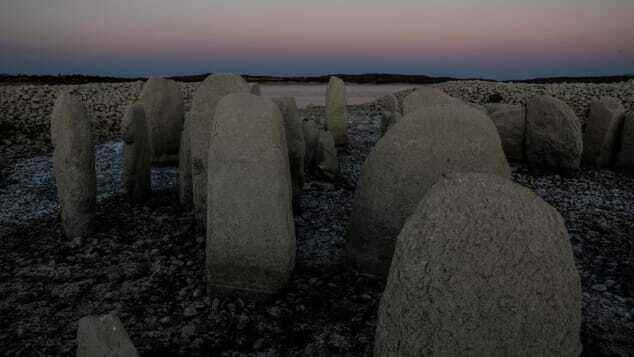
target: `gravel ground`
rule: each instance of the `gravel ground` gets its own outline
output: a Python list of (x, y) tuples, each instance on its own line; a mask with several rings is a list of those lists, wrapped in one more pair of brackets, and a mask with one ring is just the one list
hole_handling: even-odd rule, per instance
[[(0, 346), (0, 354), (24, 356), (74, 355), (77, 321), (83, 316), (114, 311), (121, 319), (138, 349), (144, 355), (351, 355), (369, 355), (372, 348), (381, 283), (342, 265), (344, 240), (360, 166), (378, 138), (379, 113), (372, 105), (351, 107), (351, 145), (339, 151), (341, 177), (333, 183), (311, 176), (304, 192), (295, 201), (295, 219), (298, 243), (297, 266), (287, 288), (266, 300), (259, 302), (209, 295), (205, 291), (204, 258), (204, 232), (193, 219), (193, 215), (179, 207), (174, 187), (175, 173), (172, 167), (153, 171), (153, 188), (157, 190), (150, 201), (141, 205), (129, 204), (118, 191), (122, 144), (117, 141), (98, 146), (99, 197), (97, 208), (97, 232), (89, 239), (70, 241), (64, 238), (57, 214), (50, 156), (41, 155), (24, 160), (25, 153), (14, 155), (10, 150), (0, 151), (0, 161), (17, 163), (5, 167), (0, 184), (0, 246)], [(625, 294), (623, 274), (634, 227), (634, 178), (609, 171), (584, 170), (569, 178), (546, 172), (531, 172), (521, 165), (513, 165), (513, 179), (532, 189), (561, 212), (569, 229), (577, 265), (582, 278), (584, 309), (582, 336), (586, 355), (634, 355), (634, 301)], [(310, 107), (300, 111), (304, 119), (323, 122), (323, 107)]]

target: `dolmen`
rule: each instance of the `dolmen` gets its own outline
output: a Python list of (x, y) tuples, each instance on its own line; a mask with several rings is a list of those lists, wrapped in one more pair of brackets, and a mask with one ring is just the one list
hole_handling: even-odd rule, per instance
[(292, 207), (292, 184), (285, 132), (282, 115), (276, 104), (268, 99), (248, 93), (235, 93), (224, 96), (216, 105), (213, 125), (209, 136), (207, 218), (207, 243), (206, 248), (208, 288), (210, 292), (243, 294), (257, 296), (264, 296), (277, 291), (285, 285), (294, 267), (296, 243)]
[(198, 87), (193, 96), (192, 102), (190, 132), (193, 202), (195, 216), (204, 223), (207, 215), (206, 203), (207, 197), (207, 169), (210, 134), (214, 121), (214, 114), (218, 101), (230, 93), (249, 93), (250, 89), (249, 85), (241, 76), (230, 74), (214, 74), (207, 77)]
[(583, 161), (586, 165), (597, 168), (605, 168), (612, 167), (616, 162), (621, 131), (625, 114), (625, 108), (619, 99), (611, 97), (603, 97), (591, 102), (589, 108), (589, 113), (583, 138), (584, 147), (583, 156)]
[(80, 98), (71, 92), (63, 92), (57, 99), (51, 117), (51, 139), (54, 147), (53, 164), (62, 225), (66, 236), (70, 238), (84, 237), (92, 232), (94, 228), (96, 197), (96, 180), (94, 144), (91, 124)]
[(304, 129), (299, 114), (295, 99), (292, 97), (281, 97), (272, 99), (279, 109), (282, 115), (284, 125), (290, 164), (291, 174), (293, 185), (293, 194), (296, 195), (302, 191), (305, 179), (305, 165), (306, 145), (304, 137)]
[(497, 175), (466, 173), (447, 174), (431, 187), (407, 220), (398, 237), (387, 284), (380, 303), (376, 332), (374, 356), (575, 356), (581, 353), (580, 333), (582, 300), (581, 285), (564, 221), (558, 212), (531, 191)]
[(144, 107), (139, 104), (133, 104), (128, 109), (122, 121), (122, 127), (124, 146), (124, 162), (122, 174), (122, 183), (124, 191), (130, 200), (138, 202), (146, 200), (149, 196), (151, 192), (151, 174), (152, 152), (150, 144), (148, 127), (145, 115)]
[(149, 139), (152, 155), (152, 162), (161, 164), (176, 162), (178, 158), (180, 141), (180, 135), (183, 128), (184, 116), (184, 100), (179, 86), (175, 81), (157, 77), (152, 77), (145, 83), (139, 98), (139, 102), (142, 106), (144, 110), (148, 128), (150, 134)]
[(336, 77), (331, 77), (327, 86), (325, 107), (326, 113), (326, 129), (334, 135), (335, 144), (339, 146), (347, 144), (348, 140), (347, 135), (347, 103), (345, 87), (345, 83), (340, 79)]
[(436, 105), (422, 108), (407, 115), (390, 129), (373, 149), (362, 168), (354, 200), (351, 221), (346, 249), (352, 263), (365, 273), (385, 277), (389, 268), (395, 240), (408, 216), (412, 214), (418, 203), (434, 182), (450, 172), (477, 172), (494, 174), (510, 179), (510, 169), (501, 146), (500, 138), (492, 121), (483, 113), (458, 100), (453, 100), (451, 105)]
[(77, 337), (77, 357), (138, 357), (139, 355), (123, 325), (117, 316), (110, 314), (99, 316), (88, 316), (81, 319), (78, 324)]

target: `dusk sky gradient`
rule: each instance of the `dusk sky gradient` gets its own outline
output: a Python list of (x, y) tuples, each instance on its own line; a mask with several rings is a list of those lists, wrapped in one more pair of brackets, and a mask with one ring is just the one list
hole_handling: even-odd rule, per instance
[(214, 0), (1, 0), (0, 5), (0, 73), (57, 74), (75, 73), (124, 76), (177, 75), (218, 72), (282, 75), (310, 75), (332, 73), (395, 73), (509, 79), (550, 76), (634, 74), (634, 0), (488, 0), (431, 1), (415, 0), (322, 0), (318, 1), (282, 0), (259, 1), (249, 0), (218, 1)]

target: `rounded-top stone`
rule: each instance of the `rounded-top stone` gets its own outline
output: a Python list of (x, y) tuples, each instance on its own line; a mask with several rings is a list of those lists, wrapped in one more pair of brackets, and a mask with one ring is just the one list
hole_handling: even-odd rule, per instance
[(450, 96), (443, 91), (442, 90), (430, 87), (420, 87), (404, 98), (402, 106), (403, 115), (409, 114), (421, 108), (439, 105), (446, 105), (455, 103), (458, 99)]
[(458, 356), (462, 355), (485, 356), (579, 356), (581, 350), (580, 335), (582, 299), (580, 279), (563, 219), (557, 211), (531, 191), (506, 179), (491, 174), (449, 174), (431, 188), (409, 218), (398, 238), (387, 284), (379, 307), (374, 356)]
[(611, 167), (615, 162), (623, 123), (625, 108), (619, 99), (611, 97), (603, 97), (590, 103), (588, 118), (583, 139), (583, 160), (585, 164), (599, 168)]
[(336, 77), (330, 77), (329, 83), (327, 87), (326, 96), (326, 128), (333, 134), (336, 146), (343, 145), (348, 142), (347, 135), (347, 104), (345, 84), (342, 80)]

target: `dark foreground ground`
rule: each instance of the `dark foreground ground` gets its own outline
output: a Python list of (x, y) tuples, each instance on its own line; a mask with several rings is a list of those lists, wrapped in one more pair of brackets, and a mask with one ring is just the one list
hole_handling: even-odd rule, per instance
[[(293, 355), (310, 356), (343, 355), (362, 356), (371, 354), (381, 287), (379, 282), (346, 267), (342, 260), (345, 234), (360, 166), (377, 139), (378, 114), (371, 109), (359, 107), (352, 110), (351, 145), (340, 151), (341, 178), (333, 183), (323, 182), (314, 176), (296, 201), (295, 219), (298, 241), (297, 266), (287, 288), (264, 301), (207, 295), (204, 268), (205, 235), (190, 213), (179, 208), (174, 188), (156, 192), (151, 200), (141, 205), (129, 204), (119, 193), (100, 200), (97, 209), (97, 231), (92, 237), (79, 241), (69, 241), (63, 236), (59, 221), (55, 215), (17, 224), (6, 224), (0, 227), (0, 354), (10, 356), (39, 356), (74, 355), (77, 322), (82, 316), (115, 312), (121, 319), (141, 355)], [(524, 166), (514, 166), (514, 180), (532, 189), (561, 212), (567, 223), (583, 285), (584, 301), (582, 336), (585, 355), (634, 355), (634, 302), (625, 295), (624, 274), (634, 227), (634, 178), (609, 171), (584, 170), (570, 178), (547, 173), (529, 172)], [(323, 118), (323, 109), (302, 110), (303, 119)]]

